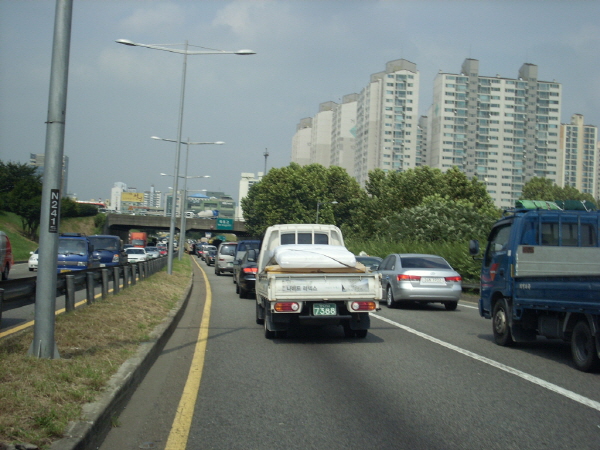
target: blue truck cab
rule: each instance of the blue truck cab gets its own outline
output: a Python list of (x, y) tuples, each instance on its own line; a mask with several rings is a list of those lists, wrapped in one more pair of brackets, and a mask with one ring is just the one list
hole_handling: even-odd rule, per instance
[(124, 250), (123, 243), (120, 237), (115, 235), (92, 235), (87, 237), (93, 247), (93, 257), (98, 260), (99, 267), (111, 267), (126, 264), (127, 262), (127, 255)]
[(99, 258), (93, 255), (93, 246), (86, 235), (78, 233), (63, 233), (59, 235), (58, 244), (58, 250), (57, 273), (85, 270), (90, 268), (99, 267)]
[[(494, 224), (489, 234), (483, 258), (480, 279), (479, 313), (483, 318), (492, 319), (493, 338), (498, 345), (507, 346), (517, 342), (535, 341), (538, 336), (570, 342), (573, 360), (578, 370), (589, 371), (600, 368), (600, 250), (598, 237), (600, 224), (600, 213), (588, 202), (562, 202), (518, 201), (516, 209), (505, 212), (505, 216)], [(473, 256), (479, 254), (479, 242), (471, 240), (470, 251)]]

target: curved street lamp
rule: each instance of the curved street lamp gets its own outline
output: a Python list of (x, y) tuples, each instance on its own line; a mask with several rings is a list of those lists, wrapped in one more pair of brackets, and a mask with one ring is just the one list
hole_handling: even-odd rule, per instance
[[(125, 45), (141, 47), (182, 54), (184, 54), (183, 63), (180, 102), (178, 126), (177, 139), (175, 140), (177, 147), (174, 173), (179, 175), (180, 149), (182, 130), (183, 112), (185, 93), (185, 87), (187, 63), (187, 55), (194, 55), (223, 54), (248, 55), (256, 54), (251, 50), (225, 51), (200, 47), (205, 49), (198, 51), (188, 50), (188, 40), (185, 41), (183, 50), (159, 45), (138, 43), (125, 39), (119, 39), (114, 42)], [(173, 208), (171, 212), (171, 217), (169, 241), (169, 248), (173, 249), (173, 238), (175, 230), (175, 209)], [(172, 273), (172, 257), (169, 257), (167, 271), (170, 276)], [(179, 176), (174, 177), (175, 193), (177, 190)]]
[(319, 210), (321, 205), (328, 204), (332, 204), (334, 205), (339, 203), (337, 201), (333, 201), (331, 202), (317, 202), (317, 207), (316, 220), (316, 224), (320, 223), (319, 222)]

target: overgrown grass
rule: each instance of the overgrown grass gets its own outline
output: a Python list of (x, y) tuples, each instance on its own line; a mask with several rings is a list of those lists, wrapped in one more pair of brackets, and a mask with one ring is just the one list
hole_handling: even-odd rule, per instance
[(110, 377), (117, 371), (123, 362), (135, 353), (140, 343), (145, 342), (156, 325), (165, 319), (168, 313), (182, 296), (190, 280), (191, 260), (185, 257), (182, 261), (174, 260), (172, 276), (162, 271), (114, 296), (56, 317), (55, 338), (61, 358), (52, 360), (30, 357), (27, 353), (33, 338), (33, 329), (0, 341), (0, 442), (27, 442), (46, 449), (51, 442), (61, 437), (69, 421), (79, 421), (83, 404), (94, 401), (102, 391)]
[(349, 239), (345, 242), (348, 249), (355, 254), (363, 251), (370, 255), (383, 258), (392, 253), (416, 253), (433, 254), (441, 256), (446, 259), (455, 270), (460, 273), (466, 283), (478, 283), (479, 277), (482, 262), (473, 260), (469, 253), (468, 242), (435, 242), (391, 241), (375, 238), (368, 241), (358, 241)]

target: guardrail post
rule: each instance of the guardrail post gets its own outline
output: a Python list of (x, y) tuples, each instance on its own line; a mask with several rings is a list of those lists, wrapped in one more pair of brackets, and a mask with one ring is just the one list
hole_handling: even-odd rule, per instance
[(109, 273), (108, 269), (103, 269), (101, 270), (102, 282), (102, 299), (105, 299), (108, 295), (108, 291)]
[(126, 289), (129, 285), (129, 274), (130, 266), (128, 265), (124, 266), (123, 267), (123, 289)]
[(120, 285), (120, 268), (119, 266), (115, 266), (114, 268), (113, 266), (113, 295), (115, 295), (119, 293)]
[(86, 288), (87, 304), (90, 305), (94, 303), (94, 290), (95, 286), (93, 272), (87, 272), (86, 275)]
[(132, 270), (131, 279), (131, 286), (136, 285), (136, 275), (137, 263), (133, 263), (131, 266), (131, 272)]
[(75, 308), (75, 295), (76, 291), (75, 284), (75, 275), (70, 274), (65, 276), (66, 285), (65, 304), (65, 308), (66, 312), (72, 312)]

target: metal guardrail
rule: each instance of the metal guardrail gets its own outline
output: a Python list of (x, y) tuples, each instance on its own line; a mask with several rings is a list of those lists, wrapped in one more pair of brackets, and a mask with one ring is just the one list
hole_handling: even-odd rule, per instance
[[(109, 284), (113, 282), (113, 294), (117, 294), (122, 287), (124, 289), (137, 283), (137, 279), (142, 280), (159, 271), (167, 265), (167, 256), (146, 261), (110, 267), (89, 269), (67, 273), (57, 274), (57, 282), (56, 297), (66, 296), (66, 308), (68, 312), (74, 308), (75, 298), (75, 292), (86, 289), (86, 300), (89, 305), (94, 302), (96, 287), (101, 286), (102, 298), (107, 297), (109, 290)], [(35, 303), (37, 284), (37, 276), (20, 279), (3, 281), (0, 285), (0, 320), (4, 311)]]

